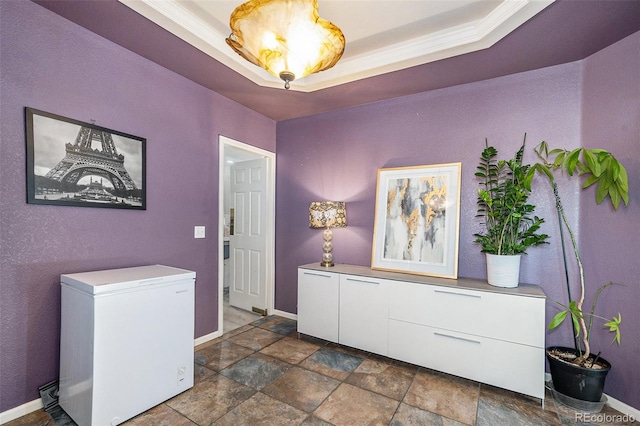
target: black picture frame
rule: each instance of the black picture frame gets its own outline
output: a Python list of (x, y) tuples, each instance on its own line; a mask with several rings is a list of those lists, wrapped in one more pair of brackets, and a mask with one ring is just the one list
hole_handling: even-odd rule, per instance
[(26, 145), (27, 159), (26, 163), (27, 203), (70, 206), (146, 210), (146, 139), (136, 136), (28, 107), (25, 108)]

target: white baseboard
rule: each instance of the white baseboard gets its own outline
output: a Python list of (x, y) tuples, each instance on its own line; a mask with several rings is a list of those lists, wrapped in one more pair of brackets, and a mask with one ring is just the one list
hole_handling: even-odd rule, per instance
[[(221, 330), (216, 331), (211, 333), (197, 338), (194, 341), (194, 347), (196, 347), (207, 342), (219, 337), (223, 334)], [(273, 315), (281, 316), (288, 319), (297, 320), (297, 315), (287, 312), (278, 310), (274, 310)]]
[(38, 398), (38, 399), (28, 402), (19, 406), (6, 411), (0, 413), (0, 425), (4, 424), (23, 416), (41, 409), (43, 408), (42, 398)]
[(630, 406), (610, 396), (606, 395), (608, 405), (621, 413), (628, 415), (629, 417), (633, 417), (636, 422), (640, 422), (640, 410)]
[(194, 340), (194, 347), (198, 346), (202, 344), (212, 340), (222, 335), (222, 331), (218, 330), (209, 334), (199, 337)]
[(273, 314), (274, 315), (280, 316), (288, 319), (297, 320), (297, 315), (288, 312), (277, 310), (274, 309)]

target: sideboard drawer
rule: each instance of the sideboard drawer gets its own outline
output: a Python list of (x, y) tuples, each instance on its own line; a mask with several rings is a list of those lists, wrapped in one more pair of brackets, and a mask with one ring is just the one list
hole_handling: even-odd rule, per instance
[(401, 360), (443, 372), (537, 397), (544, 398), (544, 349), (478, 336), (393, 320), (389, 320), (389, 356)]
[(476, 337), (406, 322), (389, 320), (389, 356), (393, 358), (432, 369), (478, 381), (482, 381), (482, 345), (480, 340)]
[(544, 317), (538, 314), (544, 310), (544, 299), (439, 286), (421, 285), (402, 282), (396, 282), (390, 291), (389, 310), (389, 318), (450, 330), (540, 347), (544, 347)]

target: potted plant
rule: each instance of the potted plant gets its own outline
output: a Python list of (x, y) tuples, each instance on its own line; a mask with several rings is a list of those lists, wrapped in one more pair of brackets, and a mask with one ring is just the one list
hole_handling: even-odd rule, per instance
[(525, 133), (522, 145), (513, 158), (508, 160), (495, 160), (499, 152), (485, 140), (485, 146), (475, 175), (480, 178), (482, 187), (478, 191), (478, 204), (477, 217), (483, 218), (484, 232), (475, 234), (476, 242), (481, 244), (482, 250), (487, 256), (487, 276), (489, 284), (502, 287), (517, 287), (519, 279), (520, 257), (526, 253), (527, 248), (545, 243), (548, 236), (537, 232), (544, 220), (536, 216), (531, 217), (535, 207), (527, 201), (531, 191), (524, 183), (531, 167), (522, 163), (526, 138)]
[(529, 170), (526, 183), (529, 188), (534, 174), (538, 172), (547, 177), (553, 189), (559, 221), (561, 243), (564, 255), (564, 229), (568, 233), (579, 273), (579, 293), (576, 299), (572, 298), (567, 257), (563, 255), (568, 298), (568, 304), (557, 303), (563, 309), (554, 316), (549, 326), (550, 330), (555, 329), (569, 317), (573, 325), (574, 341), (574, 348), (562, 347), (548, 347), (547, 352), (553, 384), (556, 391), (579, 401), (600, 402), (606, 377), (611, 365), (600, 356), (600, 352), (593, 354), (589, 343), (594, 320), (601, 320), (614, 336), (613, 341), (620, 345), (620, 331), (621, 317), (620, 313), (609, 320), (595, 313), (598, 298), (603, 290), (613, 284), (608, 282), (598, 289), (588, 311), (583, 308), (585, 301), (585, 275), (575, 236), (566, 217), (553, 172), (559, 169), (571, 175), (586, 176), (582, 188), (597, 184), (596, 195), (597, 205), (609, 198), (616, 211), (621, 203), (628, 204), (628, 177), (624, 167), (608, 150), (577, 148), (571, 151), (560, 149), (549, 150), (547, 143), (543, 141), (534, 150), (543, 162), (536, 164)]

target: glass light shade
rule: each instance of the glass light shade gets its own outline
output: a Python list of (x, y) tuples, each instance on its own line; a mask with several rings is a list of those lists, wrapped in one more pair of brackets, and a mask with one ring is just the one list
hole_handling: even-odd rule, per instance
[(343, 228), (347, 226), (346, 209), (346, 202), (324, 201), (321, 202), (311, 202), (309, 208), (309, 224), (310, 228)]
[(343, 54), (345, 41), (342, 31), (332, 23), (319, 17), (318, 12), (317, 0), (251, 0), (235, 8), (230, 18), (231, 35), (225, 40), (234, 50), (248, 61), (265, 69), (273, 75), (284, 80), (287, 88), (290, 81), (330, 68), (336, 64)]

